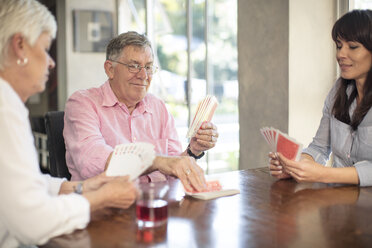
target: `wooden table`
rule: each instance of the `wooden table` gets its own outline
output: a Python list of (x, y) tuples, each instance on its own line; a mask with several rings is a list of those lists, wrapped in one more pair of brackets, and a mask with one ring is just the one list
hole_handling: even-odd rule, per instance
[(196, 247), (302, 247), (372, 247), (372, 188), (361, 188), (354, 186), (331, 185), (315, 183), (297, 183), (292, 180), (276, 180), (270, 176), (267, 169), (256, 169), (219, 174), (225, 185), (241, 189), (241, 194), (205, 201), (184, 197), (178, 180), (171, 181), (168, 195), (169, 209), (168, 223), (160, 227), (146, 230), (139, 230), (136, 225), (134, 205), (127, 210), (117, 210), (110, 212), (97, 214), (86, 229), (52, 239), (44, 247), (185, 247), (189, 248)]

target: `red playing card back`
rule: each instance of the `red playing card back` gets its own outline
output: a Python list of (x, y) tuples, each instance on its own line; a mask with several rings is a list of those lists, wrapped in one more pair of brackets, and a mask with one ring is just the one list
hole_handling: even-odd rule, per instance
[(279, 132), (278, 134), (277, 143), (277, 152), (279, 152), (285, 156), (287, 158), (291, 160), (296, 160), (299, 152), (300, 146), (301, 145), (289, 139), (283, 135)]
[[(219, 181), (217, 180), (213, 180), (215, 181), (208, 181), (206, 182), (207, 186), (208, 187), (204, 190), (200, 192), (210, 192), (219, 191), (223, 188), (222, 187)], [(192, 191), (188, 193), (201, 193), (195, 190)]]

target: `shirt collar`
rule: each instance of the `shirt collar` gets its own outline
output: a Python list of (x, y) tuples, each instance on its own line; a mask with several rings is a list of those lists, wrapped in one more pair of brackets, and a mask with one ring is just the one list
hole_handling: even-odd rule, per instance
[(6, 94), (3, 96), (7, 96), (2, 99), (8, 102), (7, 103), (11, 106), (15, 107), (17, 111), (21, 111), (23, 115), (28, 116), (29, 112), (24, 103), (18, 94), (8, 82), (4, 79), (0, 77), (0, 106), (1, 104), (1, 94)]
[[(107, 107), (111, 107), (117, 104), (120, 104), (110, 85), (109, 80), (107, 80), (101, 87), (103, 93), (103, 97), (102, 106)], [(148, 95), (147, 93), (143, 100), (140, 101), (133, 112), (134, 113), (136, 112), (142, 114), (146, 112), (152, 113), (151, 105), (148, 101)]]
[(113, 91), (112, 90), (108, 79), (101, 87), (103, 93), (103, 97), (102, 106), (109, 107), (113, 106), (118, 103), (119, 103), (117, 98)]
[(148, 102), (148, 93), (147, 93), (143, 100), (138, 103), (135, 110), (132, 112), (134, 113), (136, 112), (142, 114), (145, 112), (151, 113), (153, 112), (150, 106), (152, 105)]

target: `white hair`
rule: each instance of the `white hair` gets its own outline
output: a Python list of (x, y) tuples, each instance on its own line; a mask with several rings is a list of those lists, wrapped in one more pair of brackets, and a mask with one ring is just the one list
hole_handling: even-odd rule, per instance
[(30, 45), (34, 45), (39, 36), (44, 32), (50, 34), (52, 38), (55, 38), (57, 27), (56, 22), (54, 17), (47, 8), (36, 0), (0, 0), (0, 70), (4, 69), (6, 63), (8, 48), (10, 41), (14, 34), (21, 33), (27, 40)]

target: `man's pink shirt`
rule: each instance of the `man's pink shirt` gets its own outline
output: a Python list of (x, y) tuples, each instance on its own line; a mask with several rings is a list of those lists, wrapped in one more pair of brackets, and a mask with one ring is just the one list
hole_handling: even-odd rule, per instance
[[(66, 146), (66, 162), (71, 175), (71, 180), (81, 180), (95, 176), (103, 172), (107, 159), (115, 146), (119, 144), (139, 142), (148, 142), (154, 144), (157, 155), (180, 155), (182, 148), (175, 126), (174, 119), (168, 111), (163, 101), (148, 93), (143, 100), (139, 102), (131, 115), (125, 104), (119, 102), (112, 90), (108, 80), (100, 87), (77, 91), (69, 98), (66, 104), (65, 111), (64, 129), (63, 133)], [(151, 178), (160, 177), (164, 176), (159, 172), (153, 172)]]

